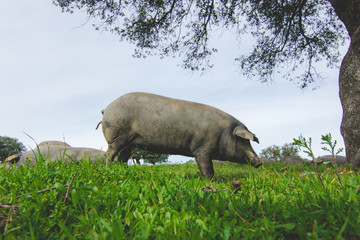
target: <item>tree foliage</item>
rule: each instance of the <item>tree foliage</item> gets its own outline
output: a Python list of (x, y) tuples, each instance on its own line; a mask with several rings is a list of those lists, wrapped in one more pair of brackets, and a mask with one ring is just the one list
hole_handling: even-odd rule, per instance
[(282, 161), (280, 160), (287, 156), (299, 156), (299, 149), (298, 147), (293, 145), (294, 144), (286, 143), (288, 144), (284, 144), (281, 148), (280, 146), (273, 145), (267, 148), (262, 150), (260, 154), (260, 157), (263, 157), (271, 160), (278, 161)]
[(20, 142), (16, 138), (12, 138), (5, 136), (0, 136), (0, 161), (2, 161), (8, 157), (8, 156), (23, 152), (24, 151), (26, 150), (26, 147)]
[(305, 87), (315, 81), (319, 76), (314, 66), (317, 61), (326, 60), (329, 68), (339, 62), (339, 44), (342, 44), (347, 37), (346, 31), (328, 0), (281, 0), (271, 1), (249, 0), (136, 0), (132, 1), (98, 0), (53, 0), (54, 4), (61, 7), (63, 11), (72, 13), (77, 10), (85, 10), (87, 14), (100, 22), (94, 24), (97, 29), (107, 30), (120, 36), (120, 40), (127, 40), (135, 45), (135, 57), (142, 57), (155, 54), (162, 56), (183, 56), (182, 66), (187, 69), (196, 70), (204, 70), (212, 66), (210, 58), (217, 49), (211, 46), (210, 39), (219, 29), (233, 31), (240, 38), (243, 33), (249, 33), (256, 38), (256, 43), (251, 53), (247, 56), (241, 55), (236, 59), (242, 69), (246, 74), (259, 76), (261, 81), (269, 81), (280, 68), (285, 68), (284, 77), (290, 80), (297, 79), (301, 87)]
[(137, 160), (135, 161), (139, 163), (140, 158), (141, 159), (143, 159), (145, 163), (149, 163), (153, 164), (166, 162), (168, 159), (169, 155), (167, 154), (159, 154), (151, 152), (147, 150), (136, 148), (135, 148), (132, 150), (131, 159)]

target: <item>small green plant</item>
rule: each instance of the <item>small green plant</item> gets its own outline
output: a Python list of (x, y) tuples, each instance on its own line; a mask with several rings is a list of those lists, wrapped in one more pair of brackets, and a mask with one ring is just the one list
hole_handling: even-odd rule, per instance
[(324, 184), (322, 180), (321, 176), (317, 167), (317, 159), (316, 159), (312, 150), (312, 138), (310, 137), (308, 141), (301, 135), (300, 135), (298, 139), (295, 139), (294, 137), (294, 142), (293, 144), (300, 147), (305, 148), (303, 151), (303, 152), (308, 154), (309, 157), (311, 157), (314, 163), (316, 171), (323, 188), (325, 188)]
[(326, 145), (328, 145), (328, 147), (322, 147), (323, 150), (331, 153), (333, 160), (336, 173), (338, 180), (342, 188), (343, 186), (339, 176), (337, 166), (336, 159), (337, 155), (341, 153), (345, 149), (341, 148), (339, 148), (335, 153), (335, 149), (337, 142), (337, 141), (332, 142), (332, 137), (330, 132), (329, 134), (323, 135), (321, 137), (322, 140), (321, 144)]

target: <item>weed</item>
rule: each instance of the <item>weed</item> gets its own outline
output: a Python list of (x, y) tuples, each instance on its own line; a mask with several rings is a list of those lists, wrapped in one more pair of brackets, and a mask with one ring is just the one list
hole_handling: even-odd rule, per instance
[(323, 188), (323, 189), (325, 188), (324, 184), (322, 180), (322, 178), (317, 167), (317, 160), (314, 155), (312, 149), (312, 140), (313, 139), (309, 138), (308, 142), (301, 134), (298, 139), (295, 139), (294, 137), (294, 142), (293, 144), (300, 147), (305, 148), (303, 151), (303, 152), (308, 154), (309, 157), (311, 157), (315, 166), (316, 172)]
[(341, 186), (341, 188), (343, 187), (342, 182), (341, 182), (337, 167), (336, 158), (336, 156), (344, 150), (343, 148), (339, 148), (335, 154), (335, 148), (337, 143), (336, 139), (333, 143), (332, 140), (332, 138), (330, 133), (325, 135), (322, 135), (321, 140), (322, 138), (322, 140), (321, 144), (326, 145), (328, 145), (328, 147), (323, 147), (322, 149), (331, 153), (333, 160), (336, 173), (338, 180)]

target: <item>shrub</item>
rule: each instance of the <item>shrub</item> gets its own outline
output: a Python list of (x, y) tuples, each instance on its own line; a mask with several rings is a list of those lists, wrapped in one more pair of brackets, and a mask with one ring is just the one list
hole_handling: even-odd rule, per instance
[(299, 149), (298, 147), (291, 144), (289, 143), (287, 143), (282, 146), (282, 147), (274, 145), (262, 150), (260, 154), (260, 157), (263, 157), (272, 160), (276, 161), (280, 161), (282, 159), (287, 156), (297, 156), (298, 158)]

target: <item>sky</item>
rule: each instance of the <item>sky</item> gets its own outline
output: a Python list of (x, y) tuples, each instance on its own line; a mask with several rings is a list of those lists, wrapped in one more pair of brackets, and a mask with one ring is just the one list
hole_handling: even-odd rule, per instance
[[(107, 144), (100, 129), (94, 129), (102, 119), (101, 110), (118, 97), (129, 92), (149, 92), (175, 98), (207, 104), (218, 108), (232, 115), (246, 125), (260, 139), (260, 144), (252, 143), (254, 149), (259, 155), (261, 150), (273, 145), (281, 146), (291, 142), (301, 134), (307, 138), (312, 138), (314, 154), (318, 156), (328, 154), (321, 149), (321, 135), (331, 133), (333, 138), (338, 141), (338, 147), (345, 147), (340, 132), (342, 114), (338, 83), (339, 69), (330, 69), (323, 67), (325, 63), (320, 64), (317, 70), (324, 77), (317, 84), (317, 91), (310, 88), (302, 90), (294, 83), (278, 77), (271, 83), (260, 83), (254, 75), (251, 79), (241, 74), (240, 69), (234, 59), (252, 48), (253, 39), (245, 37), (238, 39), (226, 32), (215, 33), (212, 39), (219, 51), (212, 59), (214, 67), (204, 73), (185, 70), (178, 66), (182, 58), (168, 58), (160, 59), (156, 56), (143, 59), (133, 58), (133, 46), (126, 42), (121, 42), (117, 36), (104, 31), (96, 31), (84, 12), (62, 13), (60, 8), (52, 5), (52, 1), (36, 0), (1, 0), (0, 5), (0, 135), (16, 138), (29, 149), (36, 146), (32, 138), (38, 143), (47, 140), (64, 140), (73, 147), (88, 147), (106, 150)], [(174, 156), (170, 160), (178, 163), (191, 158)], [(340, 49), (344, 56), (349, 44)]]

